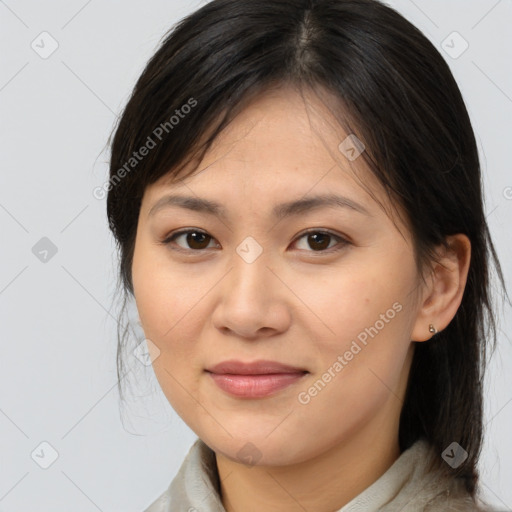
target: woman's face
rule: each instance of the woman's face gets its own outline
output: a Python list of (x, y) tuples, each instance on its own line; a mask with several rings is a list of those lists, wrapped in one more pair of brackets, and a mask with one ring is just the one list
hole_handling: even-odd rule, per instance
[[(174, 409), (205, 443), (228, 458), (259, 464), (282, 465), (304, 461), (343, 444), (371, 442), (384, 437), (397, 438), (399, 417), (412, 354), (411, 336), (416, 322), (420, 285), (409, 231), (399, 224), (401, 232), (355, 177), (353, 170), (385, 205), (385, 195), (347, 142), (339, 148), (347, 135), (336, 128), (327, 108), (310, 96), (307, 110), (301, 96), (289, 90), (279, 90), (258, 98), (216, 140), (197, 171), (182, 182), (166, 183), (164, 178), (146, 189), (140, 211), (132, 271), (135, 297), (140, 319), (154, 359), (153, 366), (160, 385)], [(243, 362), (272, 361), (299, 369), (298, 373), (269, 377), (214, 376), (206, 370), (229, 359)], [(165, 201), (168, 195), (191, 198), (188, 202)], [(219, 204), (215, 209), (199, 208), (200, 201)], [(330, 196), (340, 196), (337, 202), (321, 203)], [(191, 233), (169, 237), (188, 228)]]

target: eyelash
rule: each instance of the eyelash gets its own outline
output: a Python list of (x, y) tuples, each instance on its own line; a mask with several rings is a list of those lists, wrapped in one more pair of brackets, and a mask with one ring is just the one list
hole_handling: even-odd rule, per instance
[[(351, 243), (345, 238), (328, 230), (324, 230), (313, 228), (301, 233), (295, 240), (299, 240), (311, 234), (319, 234), (326, 235), (338, 240), (338, 244), (328, 249), (316, 251), (311, 250), (306, 252), (310, 252), (314, 254), (324, 253), (331, 254), (346, 248), (344, 247)], [(196, 233), (203, 234), (210, 237), (210, 241), (215, 239), (206, 232), (199, 229), (185, 229), (187, 230), (182, 230), (172, 233), (159, 243), (169, 247), (173, 241), (181, 235), (185, 235), (191, 233)], [(209, 249), (186, 249), (178, 246), (170, 248), (179, 252), (188, 253), (194, 252), (196, 253), (205, 252)]]

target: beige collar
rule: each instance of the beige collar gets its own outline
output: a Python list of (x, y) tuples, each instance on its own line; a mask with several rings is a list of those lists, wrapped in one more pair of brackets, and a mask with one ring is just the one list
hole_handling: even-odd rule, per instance
[[(431, 457), (435, 456), (426, 441), (419, 440), (401, 454), (389, 469), (376, 481), (337, 512), (433, 512), (450, 510), (467, 512), (478, 510), (460, 482), (453, 479), (447, 480), (439, 472), (427, 473), (427, 466)], [(220, 498), (218, 477), (215, 454), (202, 440), (197, 439), (190, 449), (177, 474), (166, 491), (143, 512), (173, 512), (177, 511), (206, 512), (226, 512)]]

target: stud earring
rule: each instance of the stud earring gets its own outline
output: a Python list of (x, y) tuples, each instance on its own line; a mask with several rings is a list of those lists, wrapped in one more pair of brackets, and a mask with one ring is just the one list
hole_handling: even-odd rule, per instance
[(433, 334), (436, 334), (438, 332), (436, 328), (435, 328), (433, 324), (430, 324), (429, 327), (429, 332)]

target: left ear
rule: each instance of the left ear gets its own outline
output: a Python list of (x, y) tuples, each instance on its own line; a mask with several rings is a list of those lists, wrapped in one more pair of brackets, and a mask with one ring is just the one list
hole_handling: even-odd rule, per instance
[(438, 332), (446, 328), (455, 315), (461, 303), (467, 279), (471, 255), (471, 244), (468, 237), (463, 234), (447, 236), (448, 249), (442, 245), (438, 251), (438, 259), (423, 291), (419, 304), (419, 308), (411, 336), (412, 341), (425, 341), (431, 339), (434, 334), (428, 330), (431, 324)]

